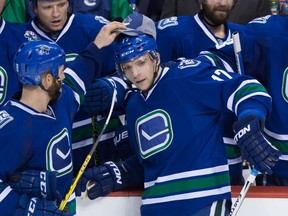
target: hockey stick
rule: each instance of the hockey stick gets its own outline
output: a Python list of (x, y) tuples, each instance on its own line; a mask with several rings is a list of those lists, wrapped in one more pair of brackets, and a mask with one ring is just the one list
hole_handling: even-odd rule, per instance
[(113, 85), (114, 90), (113, 93), (111, 105), (108, 116), (106, 120), (103, 128), (96, 141), (94, 142), (92, 147), (89, 153), (83, 163), (78, 173), (67, 194), (66, 194), (64, 199), (61, 203), (59, 208), (60, 210), (64, 210), (69, 198), (73, 192), (80, 178), (84, 172), (99, 142), (101, 137), (105, 130), (110, 120), (114, 107), (116, 95), (116, 87), (115, 83), (112, 83)]
[(244, 70), (243, 62), (242, 57), (241, 50), (241, 46), (239, 34), (238, 32), (233, 32), (232, 36), (233, 40), (233, 42), (235, 57), (236, 61), (237, 69), (238, 74), (243, 74)]
[(258, 171), (254, 168), (253, 168), (244, 185), (239, 195), (231, 208), (231, 210), (229, 216), (236, 216), (243, 202), (250, 187), (254, 182), (257, 175), (258, 175)]

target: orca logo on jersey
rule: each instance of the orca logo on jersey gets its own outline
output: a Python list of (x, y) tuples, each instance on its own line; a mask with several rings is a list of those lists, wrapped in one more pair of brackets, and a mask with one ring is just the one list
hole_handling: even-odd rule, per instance
[(0, 106), (5, 101), (7, 92), (8, 82), (8, 75), (6, 71), (3, 67), (0, 66)]
[(250, 124), (248, 125), (247, 126), (242, 128), (234, 137), (235, 142), (236, 142), (243, 137), (246, 133), (251, 131)]
[(89, 7), (97, 6), (96, 5), (96, 0), (84, 0), (84, 4)]
[(0, 111), (0, 129), (2, 128), (11, 121), (15, 119), (11, 116), (5, 111)]
[(263, 17), (256, 18), (249, 22), (249, 24), (257, 23), (260, 24), (266, 24), (268, 20), (271, 16), (272, 15), (267, 15)]
[(178, 68), (181, 69), (187, 68), (190, 67), (194, 67), (198, 66), (201, 62), (196, 60), (190, 59), (182, 59), (182, 60), (179, 65)]
[(175, 26), (179, 25), (178, 24), (177, 17), (175, 16), (173, 17), (172, 17), (160, 20), (157, 27), (158, 29), (162, 30), (168, 27)]
[(73, 168), (72, 162), (72, 158), (70, 146), (69, 133), (67, 128), (63, 128), (63, 130), (51, 138), (46, 149), (46, 165), (47, 169), (52, 171), (56, 171), (58, 172), (57, 177), (60, 177), (67, 174), (71, 172)]
[(157, 109), (142, 116), (137, 119), (136, 124), (136, 136), (137, 142), (139, 146), (141, 157), (145, 159), (168, 148), (173, 140), (173, 132), (171, 120), (169, 115), (165, 110)]
[(27, 31), (24, 33), (24, 37), (28, 39), (28, 41), (36, 41), (40, 40), (40, 37), (32, 31)]

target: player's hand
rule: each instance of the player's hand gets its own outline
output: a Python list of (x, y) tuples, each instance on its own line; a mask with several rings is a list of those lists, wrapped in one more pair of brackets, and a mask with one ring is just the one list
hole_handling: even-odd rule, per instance
[(96, 37), (94, 41), (94, 44), (100, 49), (103, 47), (110, 45), (120, 33), (117, 31), (115, 30), (120, 29), (127, 29), (125, 25), (119, 22), (114, 21), (112, 22), (111, 22), (102, 27), (102, 28)]
[(113, 90), (114, 90), (113, 86), (109, 80), (105, 78), (101, 78), (92, 83), (85, 96), (84, 102), (82, 105), (83, 110), (94, 115), (99, 115), (104, 113), (108, 113), (111, 106), (111, 104), (113, 96)]
[(56, 201), (60, 202), (61, 200), (61, 196), (59, 192), (57, 190), (57, 180), (56, 176), (57, 172), (53, 171), (48, 171), (28, 170), (28, 169), (21, 172), (15, 172), (11, 177), (10, 175), (7, 182), (11, 187), (12, 189), (21, 194), (27, 194), (30, 198), (32, 197), (36, 197), (41, 198), (52, 201), (58, 200)]
[(253, 116), (247, 116), (247, 117), (233, 124), (233, 128), (235, 135), (234, 139), (239, 147), (240, 147), (244, 158), (245, 159), (260, 172), (269, 174), (270, 176), (273, 172), (272, 169), (275, 165), (281, 155), (281, 152), (273, 146), (270, 143), (263, 135), (261, 131), (260, 124), (259, 120)]
[(62, 211), (58, 209), (58, 207), (54, 201), (48, 201), (33, 197), (34, 198), (28, 198), (27, 194), (23, 194), (20, 199), (19, 202), (19, 208), (17, 208), (14, 214), (14, 216), (45, 216), (68, 216), (69, 214), (68, 212)]
[[(76, 196), (81, 196), (81, 192), (85, 192), (88, 188), (87, 194), (89, 199), (95, 199), (101, 196), (105, 196), (109, 194), (109, 193), (113, 191), (117, 191), (123, 189), (127, 187), (127, 183), (128, 181), (124, 178), (127, 178), (127, 171), (122, 163), (116, 163), (109, 161), (99, 166), (88, 169), (84, 172), (77, 185), (75, 190)], [(90, 187), (86, 188), (90, 182)]]

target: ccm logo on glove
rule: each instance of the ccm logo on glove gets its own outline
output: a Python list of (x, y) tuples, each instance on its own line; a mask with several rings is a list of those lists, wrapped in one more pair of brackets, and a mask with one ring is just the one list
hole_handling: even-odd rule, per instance
[(42, 194), (43, 198), (47, 198), (47, 191), (46, 184), (47, 186), (46, 179), (46, 172), (40, 172), (40, 186), (41, 196)]
[(36, 205), (37, 201), (36, 198), (31, 198), (29, 205), (28, 211), (28, 215), (33, 215), (33, 214), (36, 209)]

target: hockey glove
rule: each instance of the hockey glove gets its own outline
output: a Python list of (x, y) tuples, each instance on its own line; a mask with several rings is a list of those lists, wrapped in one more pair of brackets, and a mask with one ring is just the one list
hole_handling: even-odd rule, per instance
[(245, 159), (260, 172), (269, 174), (270, 176), (273, 172), (272, 169), (275, 165), (281, 155), (280, 151), (270, 144), (270, 143), (263, 135), (261, 131), (260, 124), (259, 120), (253, 116), (247, 116), (247, 117), (233, 124), (233, 128), (235, 135), (234, 139), (237, 144), (240, 148), (244, 158)]
[(93, 186), (89, 187), (87, 192), (89, 199), (93, 200), (101, 196), (105, 196), (109, 194), (109, 193), (113, 191), (117, 191), (126, 188), (128, 185), (128, 180), (129, 176), (127, 171), (122, 163), (116, 163), (109, 161), (99, 166), (88, 169), (84, 172), (77, 185), (75, 190), (76, 196), (81, 196), (81, 192), (84, 192), (86, 189), (87, 183), (93, 183)]
[(34, 197), (30, 199), (26, 194), (23, 194), (20, 199), (19, 202), (19, 208), (15, 210), (14, 216), (66, 216), (70, 215), (67, 212), (59, 210), (58, 207), (54, 201), (48, 201), (39, 199)]
[(112, 84), (108, 79), (102, 78), (103, 79), (98, 79), (94, 82), (92, 83), (90, 88), (87, 91), (84, 102), (82, 105), (84, 111), (95, 115), (99, 115), (107, 112), (108, 113), (110, 108), (113, 95), (113, 91), (114, 89)]
[(11, 187), (12, 189), (21, 194), (27, 194), (30, 198), (32, 197), (36, 197), (46, 199), (51, 201), (58, 200), (56, 201), (61, 201), (61, 196), (59, 192), (57, 191), (56, 176), (57, 172), (49, 171), (26, 170), (22, 171), (24, 172), (17, 172), (13, 175), (8, 178), (8, 182), (7, 182)]

